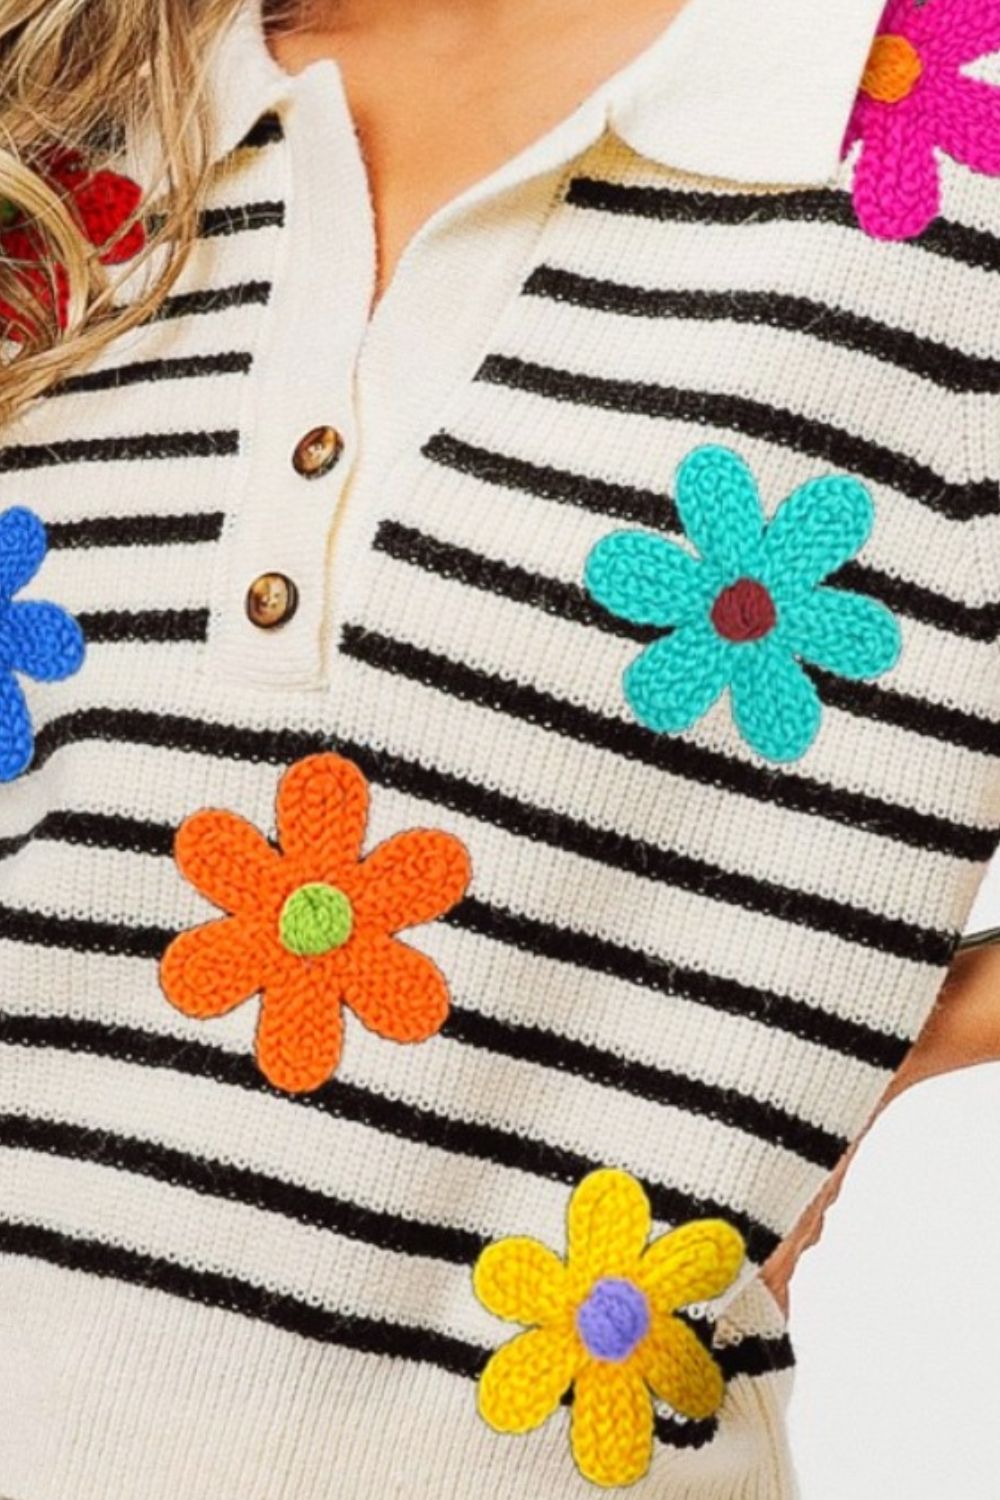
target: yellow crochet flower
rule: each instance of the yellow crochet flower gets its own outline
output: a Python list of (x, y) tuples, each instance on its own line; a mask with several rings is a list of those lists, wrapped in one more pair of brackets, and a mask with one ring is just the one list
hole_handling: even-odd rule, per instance
[(568, 1251), (565, 1263), (537, 1239), (511, 1237), (487, 1247), (474, 1267), (474, 1292), (487, 1309), (501, 1318), (531, 1326), (492, 1354), (477, 1387), (479, 1413), (497, 1432), (526, 1433), (549, 1419), (572, 1384), (571, 1444), (576, 1464), (587, 1479), (605, 1488), (631, 1484), (645, 1475), (651, 1461), (654, 1418), (651, 1393), (690, 1419), (706, 1419), (717, 1412), (724, 1397), (724, 1379), (717, 1364), (676, 1311), (718, 1297), (735, 1281), (746, 1250), (738, 1232), (722, 1220), (693, 1221), (647, 1244), (652, 1222), (649, 1200), (639, 1183), (625, 1172), (608, 1169), (589, 1174), (573, 1192), (568, 1211)]

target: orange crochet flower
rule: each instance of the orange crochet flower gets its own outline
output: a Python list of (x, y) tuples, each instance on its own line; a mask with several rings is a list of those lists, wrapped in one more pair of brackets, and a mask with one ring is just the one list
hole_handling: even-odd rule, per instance
[(222, 1015), (259, 993), (262, 999), (254, 1052), (262, 1072), (274, 1086), (293, 1093), (314, 1090), (335, 1072), (342, 1050), (342, 1005), (347, 1005), (369, 1029), (398, 1042), (423, 1042), (440, 1029), (450, 1009), (446, 979), (429, 958), (394, 937), (399, 930), (438, 918), (461, 899), (472, 875), (467, 850), (458, 839), (439, 830), (416, 829), (396, 834), (361, 859), (369, 802), (368, 782), (353, 763), (334, 754), (316, 754), (295, 764), (283, 777), (277, 793), (278, 850), (241, 816), (208, 808), (186, 819), (176, 835), (175, 856), (181, 872), (206, 897), (230, 915), (181, 934), (168, 945), (159, 973), (166, 997), (189, 1017), (206, 1018)]

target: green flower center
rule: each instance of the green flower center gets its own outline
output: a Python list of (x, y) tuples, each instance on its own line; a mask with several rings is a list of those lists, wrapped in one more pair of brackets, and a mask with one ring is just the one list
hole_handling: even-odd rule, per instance
[(349, 898), (339, 888), (323, 883), (310, 883), (302, 886), (291, 894), (284, 903), (279, 922), (280, 941), (288, 952), (304, 957), (320, 956), (343, 946), (351, 936), (353, 925), (353, 911)]
[(0, 197), (0, 229), (4, 229), (13, 225), (16, 221), (19, 215), (19, 208), (14, 202), (6, 198)]

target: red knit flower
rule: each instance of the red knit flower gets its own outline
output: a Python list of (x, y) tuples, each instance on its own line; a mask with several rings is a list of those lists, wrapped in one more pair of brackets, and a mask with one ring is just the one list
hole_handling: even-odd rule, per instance
[[(114, 238), (140, 205), (143, 191), (133, 180), (107, 170), (91, 172), (78, 152), (60, 150), (49, 153), (40, 164), (41, 175), (62, 197), (89, 242), (98, 250), (101, 264), (112, 265), (129, 261), (145, 247), (146, 237), (142, 220), (137, 220), (119, 238)], [(65, 268), (60, 264), (48, 265), (44, 241), (36, 228), (11, 201), (0, 199), (0, 258), (16, 262), (18, 278), (30, 288), (43, 306), (50, 307), (55, 289), (56, 312), (61, 329), (67, 324), (69, 285)], [(5, 336), (20, 339), (27, 331), (24, 321), (6, 301), (0, 297), (0, 319), (6, 323)]]

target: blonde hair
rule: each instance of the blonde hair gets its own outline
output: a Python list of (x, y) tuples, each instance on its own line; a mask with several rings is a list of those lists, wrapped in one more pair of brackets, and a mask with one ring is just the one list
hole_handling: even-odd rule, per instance
[[(153, 315), (182, 271), (197, 237), (199, 217), (209, 180), (212, 147), (206, 97), (205, 63), (242, 0), (0, 0), (0, 197), (39, 244), (38, 266), (51, 291), (39, 298), (21, 264), (0, 257), (0, 301), (15, 311), (21, 335), (3, 342), (0, 363), (0, 423), (6, 423), (31, 400), (95, 357), (112, 339)], [(78, 152), (89, 171), (107, 164), (128, 134), (151, 129), (161, 146), (164, 169), (160, 182), (145, 185), (159, 212), (143, 253), (125, 269), (132, 271), (155, 253), (162, 264), (141, 297), (126, 307), (114, 305), (115, 281), (99, 260), (149, 207), (145, 202), (103, 247), (91, 245), (65, 196), (43, 175), (44, 157), (53, 150)], [(68, 291), (67, 327), (61, 329), (55, 309), (54, 266), (63, 267)], [(263, 0), (267, 24), (289, 19), (290, 0)]]

